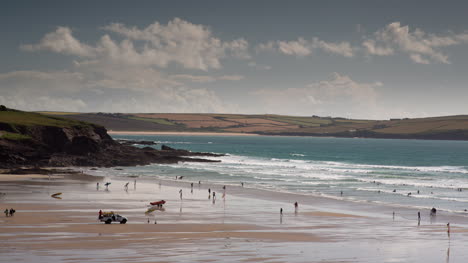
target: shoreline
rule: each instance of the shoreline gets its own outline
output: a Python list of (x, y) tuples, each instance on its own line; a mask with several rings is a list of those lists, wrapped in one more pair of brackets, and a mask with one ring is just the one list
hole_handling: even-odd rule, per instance
[(205, 132), (166, 132), (144, 131), (114, 131), (110, 130), (109, 129), (108, 134), (123, 135), (169, 135), (190, 136), (261, 136), (257, 134), (239, 133), (227, 133)]
[[(77, 258), (89, 262), (116, 261), (147, 261), (147, 257), (164, 258), (164, 262), (206, 262), (210, 259), (228, 262), (310, 262), (310, 258), (315, 258), (314, 262), (382, 262), (377, 259), (404, 258), (412, 262), (427, 262), (435, 258), (445, 259), (447, 250), (446, 216), (441, 213), (435, 222), (428, 222), (425, 212), (420, 226), (416, 224), (415, 211), (408, 210), (392, 219), (391, 213), (384, 213), (378, 206), (367, 204), (350, 204), (346, 201), (276, 192), (232, 185), (227, 185), (225, 198), (222, 197), (222, 186), (208, 182), (195, 183), (192, 190), (190, 181), (162, 180), (155, 178), (84, 175), (81, 179), (79, 174), (48, 178), (26, 175), (14, 175), (27, 180), (5, 181), (0, 184), (0, 191), (5, 193), (0, 199), (0, 208), (12, 207), (18, 212), (12, 217), (0, 216), (0, 237), (0, 251), (4, 260), (19, 262), (61, 262)], [(452, 256), (462, 259), (468, 259), (464, 246), (468, 240), (468, 227), (451, 220), (453, 240), (450, 246)], [(114, 223), (108, 226), (96, 220), (99, 209), (106, 211), (116, 211), (130, 220), (124, 225)], [(163, 210), (144, 214), (149, 201), (167, 200)], [(217, 192), (216, 202), (209, 198), (207, 188)], [(403, 250), (388, 250), (384, 248), (395, 245), (411, 248)], [(50, 194), (62, 191), (61, 199), (53, 199)], [(419, 253), (419, 243), (429, 252), (423, 255)], [(294, 211), (293, 201), (299, 201), (299, 211)], [(104, 187), (104, 182), (111, 182), (108, 191)], [(183, 190), (183, 200), (179, 195), (179, 190)], [(123, 186), (130, 184), (127, 190)], [(285, 210), (280, 215), (280, 208)]]

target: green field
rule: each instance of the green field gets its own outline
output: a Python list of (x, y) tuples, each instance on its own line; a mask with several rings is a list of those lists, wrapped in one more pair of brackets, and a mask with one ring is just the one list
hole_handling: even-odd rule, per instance
[(13, 125), (36, 126), (34, 125), (43, 126), (70, 127), (75, 126), (85, 126), (90, 124), (82, 122), (76, 120), (64, 118), (53, 116), (48, 116), (41, 114), (32, 112), (12, 111), (0, 111), (0, 123), (4, 123)]
[[(257, 134), (286, 135), (320, 136), (357, 137), (393, 138), (422, 138), (451, 139), (451, 136), (456, 139), (468, 137), (468, 115), (408, 119), (374, 120), (352, 119), (312, 116), (292, 116), (268, 114), (260, 115), (226, 114), (195, 114), (191, 113), (183, 114), (164, 114), (163, 118), (156, 113), (139, 114), (84, 113), (80, 114), (72, 113), (68, 116), (62, 112), (47, 112), (48, 116), (55, 115), (100, 124), (108, 129), (116, 131), (144, 131), (203, 132), (243, 132)], [(46, 122), (52, 125), (64, 125), (68, 122), (60, 119), (47, 119)], [(26, 119), (17, 121), (34, 124), (41, 121), (37, 116), (31, 120)], [(231, 122), (235, 125), (225, 125), (226, 122)], [(8, 119), (12, 123), (16, 118)], [(182, 121), (181, 115), (186, 116)], [(124, 122), (127, 120), (132, 123)], [(197, 126), (201, 128), (192, 128)]]

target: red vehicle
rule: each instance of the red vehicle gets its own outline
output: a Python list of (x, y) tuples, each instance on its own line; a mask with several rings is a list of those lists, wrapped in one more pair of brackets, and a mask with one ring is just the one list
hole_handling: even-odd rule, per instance
[(159, 200), (161, 201), (151, 202), (150, 201), (150, 205), (161, 207), (164, 206), (162, 205), (166, 203), (166, 201), (164, 200)]

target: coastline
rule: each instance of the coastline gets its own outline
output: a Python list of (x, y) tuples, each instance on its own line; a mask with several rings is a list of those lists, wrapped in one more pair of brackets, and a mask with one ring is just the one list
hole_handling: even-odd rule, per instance
[[(114, 261), (146, 261), (147, 257), (164, 258), (164, 262), (204, 262), (208, 260), (236, 262), (312, 262), (344, 262), (385, 262), (381, 258), (405, 258), (413, 262), (424, 262), (431, 258), (446, 259), (447, 239), (445, 216), (441, 214), (436, 222), (429, 222), (425, 214), (419, 227), (416, 220), (400, 213), (393, 219), (390, 213), (384, 213), (378, 206), (366, 204), (350, 204), (345, 201), (266, 191), (231, 185), (227, 186), (226, 199), (222, 199), (222, 186), (207, 182), (195, 183), (191, 193), (190, 181), (160, 180), (155, 178), (113, 177), (95, 177), (81, 181), (79, 177), (52, 177), (52, 179), (18, 175), (26, 180), (6, 181), (0, 185), (0, 192), (7, 193), (0, 198), (0, 208), (12, 207), (18, 212), (12, 217), (0, 216), (0, 235), (7, 237), (0, 241), (2, 257), (20, 262), (57, 262), (78, 257), (89, 262)], [(452, 256), (466, 259), (463, 246), (468, 239), (466, 226), (452, 225)], [(96, 220), (99, 209), (117, 211), (130, 219), (126, 225), (117, 224), (105, 225)], [(166, 200), (165, 210), (149, 214), (144, 214), (149, 201)], [(397, 252), (384, 249), (393, 245), (414, 248)], [(207, 187), (216, 192), (218, 198), (215, 203), (208, 196)], [(422, 256), (417, 249), (421, 242), (429, 252)], [(62, 199), (51, 198), (50, 193), (63, 192)], [(294, 213), (293, 201), (299, 201), (299, 211)], [(108, 191), (104, 190), (103, 182), (111, 182)], [(123, 185), (130, 182), (129, 190), (125, 191)], [(183, 190), (183, 200), (179, 196), (179, 189)], [(101, 188), (96, 190), (96, 182), (100, 182)], [(280, 207), (284, 209), (283, 215), (278, 214)]]
[(164, 132), (142, 131), (114, 131), (110, 130), (106, 132), (109, 134), (118, 135), (169, 135), (190, 136), (261, 136), (257, 134), (239, 133), (227, 133), (205, 132)]

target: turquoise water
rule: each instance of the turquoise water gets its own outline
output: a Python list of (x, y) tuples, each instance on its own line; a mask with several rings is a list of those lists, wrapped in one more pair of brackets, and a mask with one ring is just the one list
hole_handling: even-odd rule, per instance
[(460, 141), (396, 140), (300, 137), (246, 136), (181, 136), (169, 135), (147, 136), (131, 136), (115, 135), (114, 139), (151, 140), (160, 144), (154, 147), (159, 148), (161, 143), (176, 148), (207, 152), (222, 153), (227, 156), (210, 158), (222, 161), (219, 163), (183, 163), (171, 165), (153, 165), (141, 167), (127, 168), (120, 173), (124, 175), (154, 176), (160, 178), (171, 179), (183, 175), (188, 182), (208, 181), (214, 183), (239, 185), (241, 181), (248, 187), (323, 196), (334, 198), (365, 202), (377, 202), (412, 207), (437, 208), (448, 211), (461, 212), (468, 208), (468, 142)]

